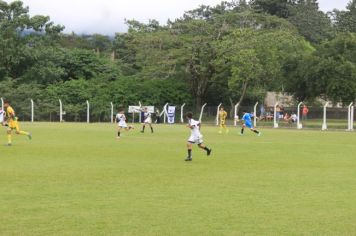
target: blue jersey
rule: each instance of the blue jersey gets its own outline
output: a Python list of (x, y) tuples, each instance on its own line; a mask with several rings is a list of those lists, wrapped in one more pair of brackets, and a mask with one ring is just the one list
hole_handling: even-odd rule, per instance
[(242, 118), (243, 121), (244, 119), (245, 126), (251, 129), (253, 128), (252, 121), (253, 114), (249, 113), (245, 113)]
[(244, 119), (245, 123), (251, 123), (252, 121), (253, 114), (249, 113), (245, 113), (242, 118), (243, 121)]

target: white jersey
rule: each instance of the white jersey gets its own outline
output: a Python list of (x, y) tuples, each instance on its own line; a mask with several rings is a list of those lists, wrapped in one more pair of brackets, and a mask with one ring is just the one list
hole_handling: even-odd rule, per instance
[(152, 123), (151, 113), (149, 112), (144, 112), (144, 123)]
[(196, 143), (199, 144), (203, 143), (202, 137), (203, 137), (201, 133), (200, 132), (200, 122), (190, 118), (189, 123), (188, 123), (191, 129), (191, 135), (188, 140), (188, 142), (192, 143)]
[(119, 127), (125, 127), (123, 128), (127, 127), (126, 120), (126, 116), (124, 114), (118, 113), (116, 116), (116, 122), (117, 122)]

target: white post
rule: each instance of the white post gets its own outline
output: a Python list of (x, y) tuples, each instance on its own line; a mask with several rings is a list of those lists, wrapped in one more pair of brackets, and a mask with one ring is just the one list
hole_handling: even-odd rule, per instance
[(236, 121), (238, 114), (237, 113), (237, 109), (239, 105), (239, 103), (237, 103), (234, 108), (234, 126), (237, 126), (237, 119)]
[(350, 131), (353, 131), (354, 130), (353, 126), (354, 128), (354, 106), (352, 106), (351, 109), (351, 124), (350, 129), (351, 127)]
[(257, 101), (254, 107), (254, 127), (258, 126), (257, 125), (257, 109), (258, 103)]
[(346, 130), (351, 131), (353, 130), (353, 122), (352, 115), (353, 117), (352, 113), (352, 109), (351, 111), (353, 105), (353, 101), (348, 107), (348, 129)]
[(90, 123), (90, 105), (88, 100), (86, 101), (87, 107), (87, 123)]
[(322, 128), (323, 132), (325, 130), (327, 130), (327, 126), (326, 115), (326, 111), (327, 107), (329, 104), (329, 102), (326, 102), (325, 106), (324, 104), (323, 113), (323, 121)]
[(277, 122), (277, 114), (276, 110), (278, 105), (278, 102), (276, 102), (274, 106), (274, 128), (278, 128), (279, 126)]
[(32, 99), (31, 100), (31, 121), (33, 124), (34, 120), (34, 103)]
[(206, 102), (202, 107), (201, 110), (199, 120), (199, 122), (201, 122), (203, 114), (204, 109), (207, 104)]
[(223, 103), (220, 103), (217, 108), (216, 121), (216, 125), (219, 125), (219, 111), (222, 104)]
[(160, 116), (164, 115), (164, 123), (166, 123), (167, 111), (166, 109), (168, 105), (168, 103), (166, 103), (163, 108), (162, 113), (161, 111)]
[(297, 110), (297, 129), (302, 129), (302, 124), (300, 122), (300, 108), (303, 103), (304, 102), (300, 102), (298, 105)]
[(114, 106), (112, 102), (110, 103), (111, 107), (111, 120), (110, 118), (112, 124), (113, 122), (114, 124), (114, 117), (113, 119), (114, 113)]
[(184, 123), (184, 108), (186, 104), (184, 103), (181, 107), (181, 123)]
[(3, 111), (4, 109), (4, 101), (2, 97), (1, 98), (1, 107)]
[(63, 107), (61, 99), (59, 99), (60, 109), (60, 122), (64, 121), (63, 120)]

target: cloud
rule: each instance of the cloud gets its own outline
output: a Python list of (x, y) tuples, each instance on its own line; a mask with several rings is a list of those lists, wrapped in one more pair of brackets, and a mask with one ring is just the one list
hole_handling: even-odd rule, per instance
[[(123, 32), (127, 30), (124, 19), (135, 19), (142, 22), (146, 22), (150, 19), (156, 19), (162, 24), (166, 23), (169, 18), (173, 20), (182, 16), (185, 11), (194, 9), (201, 5), (214, 5), (219, 4), (222, 0), (74, 0), (23, 0), (24, 4), (30, 8), (30, 15), (38, 14), (50, 16), (52, 21), (57, 24), (61, 24), (66, 27), (65, 32), (69, 33), (73, 31), (77, 33), (93, 33), (108, 34), (112, 35), (116, 32)], [(322, 10), (327, 11), (336, 8), (343, 9), (349, 0), (340, 0), (336, 1), (324, 0), (320, 0), (320, 6)]]

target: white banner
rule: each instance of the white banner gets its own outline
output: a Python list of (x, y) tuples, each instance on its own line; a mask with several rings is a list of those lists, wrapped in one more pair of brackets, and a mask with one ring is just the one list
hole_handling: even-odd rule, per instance
[(147, 107), (149, 113), (153, 113), (155, 112), (154, 110), (154, 106), (141, 106), (143, 107), (137, 106), (129, 106), (128, 113), (141, 113), (143, 109), (145, 109)]
[(170, 124), (174, 124), (175, 122), (175, 111), (176, 107), (174, 106), (168, 106), (167, 110), (168, 118), (168, 123)]

